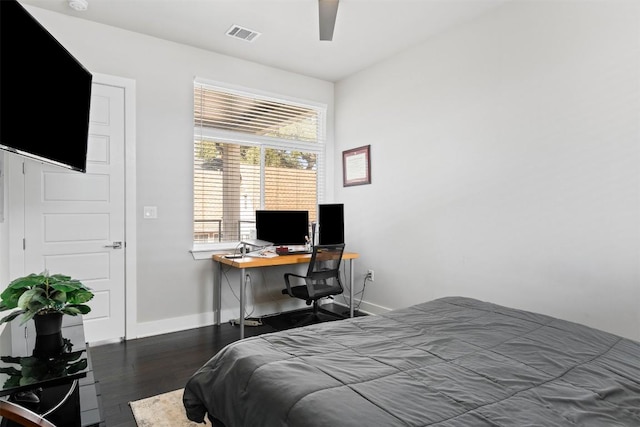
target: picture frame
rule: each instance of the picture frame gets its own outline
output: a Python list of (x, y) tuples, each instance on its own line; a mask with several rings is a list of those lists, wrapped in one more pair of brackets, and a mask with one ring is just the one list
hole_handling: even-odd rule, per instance
[(343, 187), (371, 184), (371, 170), (370, 149), (370, 145), (367, 145), (343, 151)]

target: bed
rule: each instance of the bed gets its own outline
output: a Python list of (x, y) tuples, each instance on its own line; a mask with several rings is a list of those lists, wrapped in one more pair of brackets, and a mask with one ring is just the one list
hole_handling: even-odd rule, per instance
[(463, 297), (447, 297), (374, 316), (360, 317), (253, 337), (228, 345), (193, 374), (186, 385), (182, 399), (189, 419), (201, 423), (206, 415), (215, 426), (235, 427), (240, 426), (442, 426), (640, 426), (640, 343), (592, 328), (547, 316)]

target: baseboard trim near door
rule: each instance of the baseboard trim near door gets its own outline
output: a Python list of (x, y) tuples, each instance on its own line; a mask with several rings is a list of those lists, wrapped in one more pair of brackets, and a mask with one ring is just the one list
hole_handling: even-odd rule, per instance
[[(141, 338), (186, 330), (213, 325), (213, 312), (207, 313), (199, 313), (191, 315), (138, 323), (136, 327), (136, 337), (127, 337), (127, 339)], [(251, 317), (260, 317), (266, 315), (276, 314), (305, 307), (304, 301), (291, 298), (284, 298), (284, 299), (267, 303), (257, 304), (252, 307)], [(221, 312), (221, 323), (226, 323), (233, 319), (237, 319), (239, 312), (238, 308), (223, 308)]]

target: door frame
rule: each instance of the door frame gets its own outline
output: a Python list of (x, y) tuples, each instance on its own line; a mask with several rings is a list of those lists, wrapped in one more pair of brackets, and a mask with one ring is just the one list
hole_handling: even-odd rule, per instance
[[(132, 79), (97, 73), (93, 73), (93, 83), (123, 88), (124, 92), (125, 136), (124, 149), (125, 163), (124, 177), (125, 187), (125, 340), (137, 338), (137, 240), (136, 215), (136, 82)], [(26, 275), (23, 243), (25, 222), (24, 218), (25, 202), (24, 198), (25, 182), (22, 165), (25, 160), (17, 156), (5, 156), (5, 160), (7, 203), (7, 214), (9, 226), (9, 278), (14, 278)]]

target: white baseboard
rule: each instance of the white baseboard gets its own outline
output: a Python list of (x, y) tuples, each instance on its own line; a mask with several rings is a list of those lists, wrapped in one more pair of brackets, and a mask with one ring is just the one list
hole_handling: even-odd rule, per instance
[[(389, 308), (375, 304), (364, 301), (360, 301), (359, 304), (359, 311), (366, 314), (372, 315), (383, 314), (393, 309)], [(346, 298), (346, 304), (339, 303), (335, 301), (333, 302), (338, 304), (347, 306), (348, 302), (348, 298)]]
[[(133, 337), (128, 337), (128, 339), (140, 338), (197, 328), (212, 325), (214, 320), (213, 316), (213, 312), (209, 312), (147, 322), (138, 323), (136, 327), (137, 336)], [(253, 310), (249, 317), (259, 317), (298, 309), (305, 306), (303, 301), (295, 299), (283, 299), (282, 301), (263, 303), (252, 306)], [(233, 308), (223, 308), (221, 311), (221, 323), (226, 323), (233, 319), (238, 319), (238, 308)]]
[[(213, 312), (208, 312), (147, 322), (138, 323), (136, 327), (137, 336), (127, 338), (130, 339), (141, 338), (208, 326), (213, 324)], [(295, 299), (284, 299), (280, 301), (264, 303), (253, 306), (253, 313), (248, 317), (258, 317), (277, 314), (306, 307), (303, 301)], [(392, 309), (363, 301), (361, 301), (359, 310), (363, 313), (373, 315), (386, 313)], [(224, 308), (221, 312), (221, 323), (226, 323), (233, 319), (238, 319), (238, 308)], [(349, 306), (335, 300), (330, 302), (347, 307)], [(348, 297), (346, 300), (348, 305)]]
[(138, 323), (136, 327), (137, 336), (127, 338), (130, 339), (141, 338), (169, 333), (207, 326), (213, 324), (213, 313), (201, 313), (197, 314), (154, 321)]

